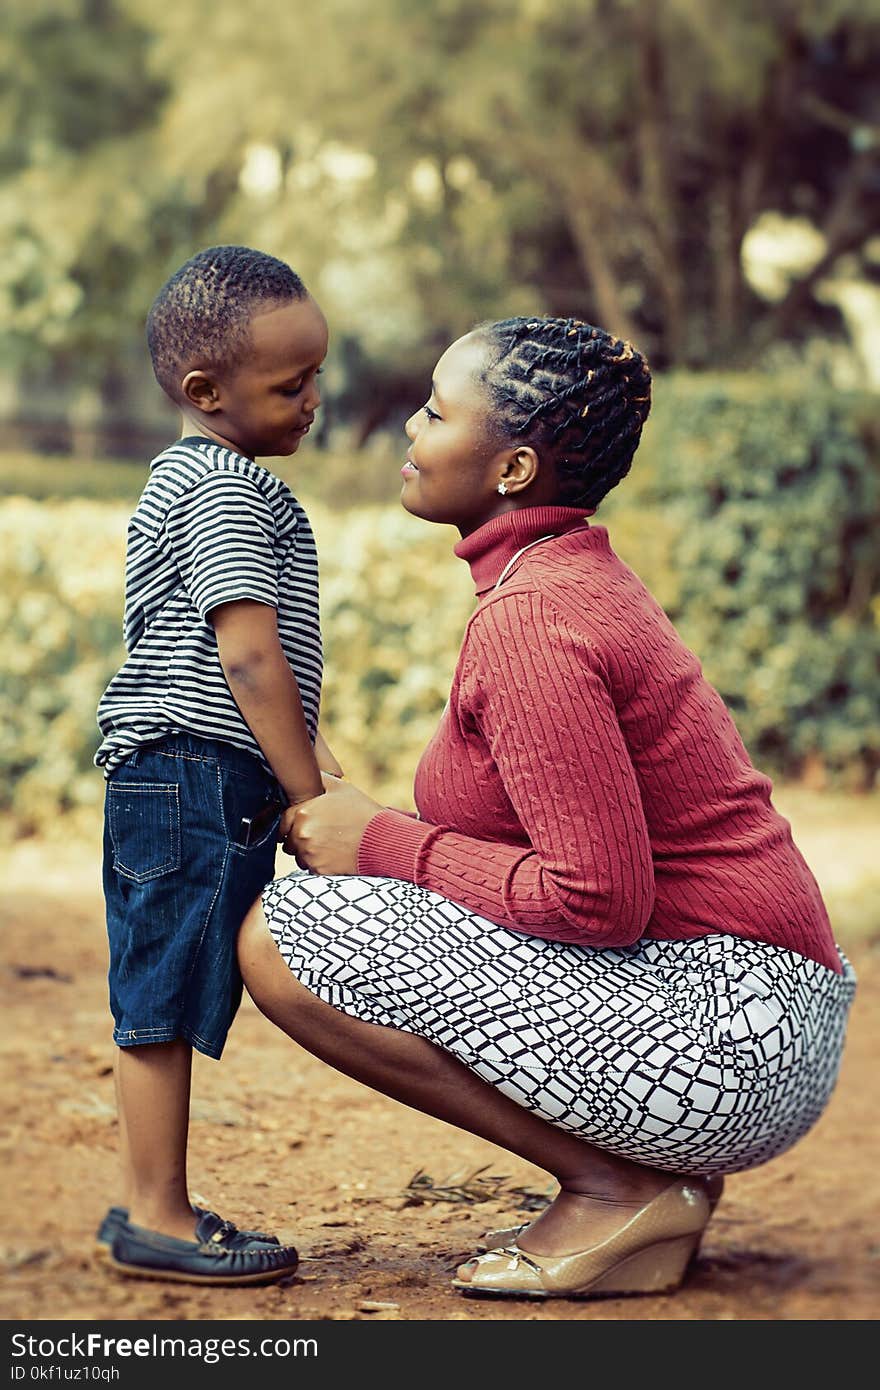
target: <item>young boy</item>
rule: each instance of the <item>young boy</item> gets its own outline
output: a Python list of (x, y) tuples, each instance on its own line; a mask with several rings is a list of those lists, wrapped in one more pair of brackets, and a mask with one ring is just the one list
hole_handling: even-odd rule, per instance
[(260, 456), (291, 456), (307, 433), (320, 402), (317, 378), (329, 344), (326, 320), (296, 274), (284, 263), (247, 247), (219, 246), (195, 254), (161, 289), (148, 316), (148, 339), (156, 380), (183, 412), (183, 437), (157, 457), (128, 529), (124, 631), (129, 657), (107, 687), (97, 710), (103, 741), (94, 759), (106, 776), (104, 873), (122, 1167), (127, 1207), (110, 1208), (98, 1233), (116, 1267), (129, 1274), (215, 1284), (268, 1283), (296, 1269), (297, 1251), (260, 1232), (246, 1232), (190, 1204), (186, 1172), (192, 1049), (218, 1059), (242, 995), (235, 940), (245, 912), (273, 876), (277, 838), (288, 830), (296, 804), (323, 793), (317, 752), (326, 771), (340, 772), (317, 732), (322, 669), (316, 549), (307, 516), (286, 485), (257, 461)]

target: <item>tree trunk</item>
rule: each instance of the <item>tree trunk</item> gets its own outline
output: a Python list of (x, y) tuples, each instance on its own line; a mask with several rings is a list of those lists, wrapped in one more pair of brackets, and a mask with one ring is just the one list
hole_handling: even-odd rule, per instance
[(623, 295), (611, 248), (626, 218), (631, 217), (629, 199), (614, 172), (596, 150), (575, 134), (559, 131), (551, 142), (523, 123), (520, 114), (505, 101), (499, 103), (499, 118), (524, 165), (559, 201), (583, 271), (593, 293), (602, 328), (630, 342), (637, 337), (632, 318), (624, 305)]
[(614, 269), (607, 240), (603, 234), (588, 191), (581, 186), (560, 189), (566, 213), (566, 220), (595, 299), (602, 328), (630, 342), (638, 337), (631, 318), (624, 306), (619, 281)]
[(684, 276), (678, 249), (678, 201), (671, 173), (667, 133), (669, 126), (663, 48), (658, 29), (658, 15), (654, 0), (642, 0), (635, 15), (635, 39), (639, 50), (640, 95), (637, 136), (643, 203), (647, 215), (643, 228), (644, 249), (647, 261), (652, 264), (659, 294), (665, 310), (665, 347), (670, 363), (675, 364), (685, 360), (687, 336)]
[(715, 360), (722, 360), (734, 353), (741, 329), (741, 316), (743, 289), (743, 273), (741, 261), (742, 230), (736, 207), (737, 195), (734, 182), (729, 178), (720, 181), (711, 195), (709, 219), (709, 253), (711, 258), (712, 290), (711, 310), (714, 321), (706, 335), (709, 357)]

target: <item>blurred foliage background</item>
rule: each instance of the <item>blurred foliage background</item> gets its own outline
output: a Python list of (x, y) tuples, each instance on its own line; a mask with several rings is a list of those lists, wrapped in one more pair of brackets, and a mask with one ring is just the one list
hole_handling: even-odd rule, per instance
[(0, 814), (18, 835), (97, 816), (103, 787), (93, 767), (96, 699), (120, 659), (124, 527), (152, 454), (177, 432), (177, 418), (153, 382), (142, 334), (147, 307), (168, 274), (202, 246), (243, 241), (289, 260), (325, 308), (332, 330), (320, 434), (279, 468), (312, 515), (321, 551), (327, 678), (322, 723), (348, 771), (376, 794), (409, 806), (412, 769), (442, 709), (471, 595), (467, 573), (449, 554), (456, 535), (409, 519), (398, 506), (401, 421), (423, 401), (438, 352), (478, 320), (521, 312), (575, 314), (635, 340), (652, 359), (656, 400), (632, 474), (599, 509), (616, 547), (652, 587), (728, 703), (756, 761), (774, 775), (812, 787), (868, 792), (880, 769), (878, 520), (880, 497), (880, 0), (329, 0), (307, 7), (211, 0), (8, 0), (0, 51), (0, 303), (7, 330), (0, 353), (0, 613)]

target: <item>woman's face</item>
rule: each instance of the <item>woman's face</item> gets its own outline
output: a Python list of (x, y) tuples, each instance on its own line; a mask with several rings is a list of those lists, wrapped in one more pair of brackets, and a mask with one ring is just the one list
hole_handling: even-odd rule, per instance
[(464, 536), (511, 507), (497, 489), (512, 449), (492, 443), (488, 427), (490, 403), (477, 379), (487, 353), (486, 341), (471, 333), (454, 342), (436, 365), (429, 402), (406, 421), (405, 430), (411, 442), (403, 469), (402, 506), (411, 513), (429, 521), (455, 525)]

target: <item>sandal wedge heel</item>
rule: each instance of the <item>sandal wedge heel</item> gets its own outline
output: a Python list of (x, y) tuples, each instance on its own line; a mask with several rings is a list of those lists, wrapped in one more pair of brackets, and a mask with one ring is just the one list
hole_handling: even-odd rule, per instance
[(671, 1184), (596, 1247), (566, 1255), (542, 1255), (520, 1249), (516, 1244), (488, 1251), (466, 1263), (471, 1277), (454, 1279), (451, 1286), (463, 1294), (529, 1298), (578, 1298), (671, 1292), (680, 1285), (710, 1217), (710, 1204), (704, 1187), (694, 1182), (681, 1181)]
[(680, 1286), (689, 1263), (699, 1244), (699, 1237), (685, 1237), (661, 1242), (630, 1256), (592, 1284), (586, 1296), (607, 1296), (672, 1292)]
[[(515, 1226), (495, 1229), (486, 1232), (476, 1246), (477, 1253), (484, 1253), (494, 1249), (503, 1248), (514, 1244), (522, 1233), (528, 1229), (532, 1222), (525, 1222)], [(714, 1176), (700, 1181), (706, 1192), (710, 1210), (710, 1217), (714, 1213), (724, 1189), (724, 1177)], [(694, 1257), (697, 1253), (699, 1245), (694, 1252)]]

